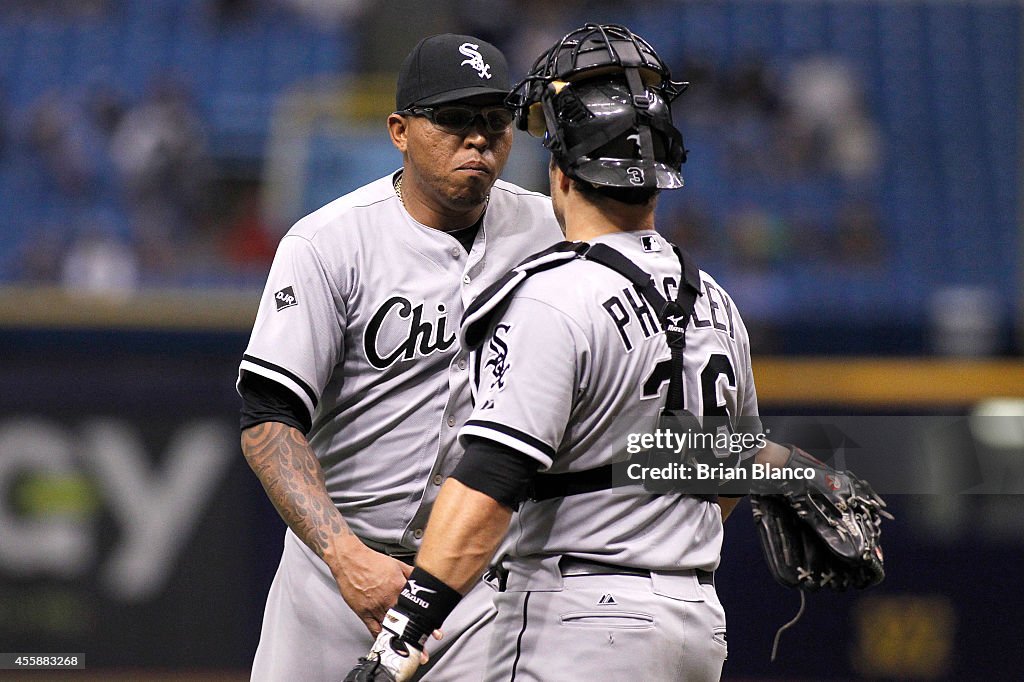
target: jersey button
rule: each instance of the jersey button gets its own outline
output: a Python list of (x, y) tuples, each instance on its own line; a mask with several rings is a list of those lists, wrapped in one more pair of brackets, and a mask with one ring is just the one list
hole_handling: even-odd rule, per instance
[(466, 274), (463, 278), (463, 283), (468, 285), (472, 281), (470, 276)]
[(454, 427), (456, 422), (454, 416), (449, 416), (447, 419), (447, 425), (450, 427)]
[(461, 253), (461, 249), (457, 247), (453, 248), (452, 247), (451, 253), (452, 257), (456, 259), (460, 257)]
[(460, 360), (459, 360), (457, 365), (460, 370), (465, 370), (467, 365), (466, 361), (464, 359)]
[(442, 485), (443, 481), (443, 477), (439, 474), (438, 474), (433, 477), (433, 481), (434, 485), (438, 486)]
[(424, 533), (423, 529), (416, 529), (413, 534), (414, 538), (418, 539), (422, 538)]

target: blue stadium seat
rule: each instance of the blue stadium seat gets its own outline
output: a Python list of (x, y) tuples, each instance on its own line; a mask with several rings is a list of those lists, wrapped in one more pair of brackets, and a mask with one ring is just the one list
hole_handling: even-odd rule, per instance
[(810, 3), (797, 0), (788, 0), (781, 3), (781, 19), (779, 29), (783, 37), (784, 48), (793, 55), (811, 54), (821, 52), (826, 48), (827, 32), (827, 3)]
[[(891, 280), (846, 271), (834, 277), (809, 265), (792, 278), (777, 280), (782, 290), (807, 291), (805, 305), (884, 311), (894, 292), (922, 297), (939, 278), (968, 278), (1003, 287), (1015, 271), (1018, 233), (1020, 122), (1019, 118), (1022, 11), (1020, 4), (870, 0), (856, 3), (827, 0), (724, 0), (720, 1), (620, 3), (579, 19), (624, 21), (651, 40), (673, 66), (692, 56), (706, 57), (724, 70), (754, 52), (772, 66), (787, 66), (820, 51), (842, 57), (863, 79), (868, 106), (884, 137), (885, 164), (874, 183), (894, 266)], [(108, 14), (65, 20), (0, 13), (0, 80), (7, 106), (20, 114), (43, 93), (54, 88), (75, 96), (94, 78), (109, 75), (131, 103), (142, 97), (155, 77), (168, 72), (185, 78), (207, 123), (214, 152), (223, 159), (260, 159), (273, 105), (279, 94), (299, 82), (346, 72), (353, 65), (352, 27), (317, 27), (270, 3), (255, 3), (255, 12), (237, 21), (218, 22), (208, 0), (120, 0)], [(660, 210), (670, 211), (691, 201), (706, 207), (716, 225), (745, 204), (828, 223), (843, 188), (826, 178), (778, 179), (744, 175), (727, 164), (727, 141), (745, 132), (731, 121), (688, 125), (685, 96), (678, 111), (691, 154), (684, 191), (664, 194)], [(311, 209), (398, 165), (398, 156), (377, 130), (372, 137), (322, 135), (311, 147), (305, 208)], [(91, 207), (52, 198), (37, 163), (15, 155), (0, 159), (0, 205), (12, 207), (0, 216), (0, 236), (17, 242), (30, 226), (94, 208), (117, 209), (113, 185), (104, 185)]]
[(679, 19), (676, 25), (678, 38), (685, 47), (689, 54), (700, 54), (721, 60), (729, 58), (731, 46), (730, 42), (732, 37), (729, 28), (729, 22), (723, 7), (708, 3), (687, 3), (678, 6)]
[(214, 92), (219, 70), (215, 69), (217, 49), (216, 43), (217, 37), (212, 28), (190, 17), (175, 26), (169, 58), (169, 66), (176, 76), (186, 81), (191, 91), (198, 94)]
[(9, 90), (18, 70), (21, 65), (21, 57), (23, 50), (21, 37), (22, 33), (20, 26), (0, 22), (0, 89)]
[(10, 85), (11, 90), (10, 95), (13, 102), (22, 105), (29, 104), (46, 92), (58, 89), (66, 82), (64, 78), (65, 59), (63, 54), (69, 32), (68, 27), (60, 22), (38, 19), (24, 25), (22, 29), (20, 69)]
[(735, 39), (737, 48), (740, 53), (761, 54), (775, 54), (782, 48), (783, 36), (780, 30), (781, 16), (784, 10), (778, 5), (773, 3), (740, 2), (733, 5), (730, 12), (731, 32)]
[(233, 93), (244, 93), (256, 95), (261, 92), (266, 81), (266, 59), (263, 45), (267, 31), (262, 27), (256, 26), (242, 30), (238, 29), (221, 32), (218, 37), (215, 58), (217, 77), (214, 92)]

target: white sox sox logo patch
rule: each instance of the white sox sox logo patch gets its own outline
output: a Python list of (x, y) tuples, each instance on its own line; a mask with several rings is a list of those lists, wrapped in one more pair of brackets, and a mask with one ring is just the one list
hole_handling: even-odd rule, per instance
[(490, 79), (492, 76), (490, 72), (490, 65), (486, 63), (478, 50), (479, 45), (467, 42), (459, 46), (459, 52), (469, 58), (461, 62), (463, 66), (467, 65), (476, 70), (481, 79)]
[(506, 324), (500, 324), (495, 327), (489, 346), (492, 353), (486, 364), (492, 375), (491, 389), (502, 390), (505, 386), (505, 374), (509, 368), (508, 356), (509, 348), (504, 338), (512, 325)]

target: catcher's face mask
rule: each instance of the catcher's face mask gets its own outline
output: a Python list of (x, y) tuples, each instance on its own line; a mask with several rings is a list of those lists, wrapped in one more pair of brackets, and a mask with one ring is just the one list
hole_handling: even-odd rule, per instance
[(682, 186), (681, 166), (686, 156), (680, 132), (673, 125), (669, 105), (689, 84), (671, 80), (669, 69), (648, 43), (623, 26), (589, 24), (572, 32), (539, 57), (527, 77), (514, 87), (507, 101), (516, 113), (518, 127), (544, 139), (560, 167), (570, 176), (601, 186), (670, 189)]
[[(681, 133), (673, 126), (669, 107), (655, 91), (647, 89), (648, 107), (640, 110), (634, 105), (627, 85), (620, 76), (612, 80), (594, 79), (566, 85), (556, 94), (549, 88), (541, 102), (546, 124), (545, 145), (551, 150), (556, 161), (567, 175), (598, 186), (621, 187), (656, 187), (660, 189), (674, 189), (684, 186), (680, 170), (685, 157)], [(645, 135), (651, 148), (644, 149)]]

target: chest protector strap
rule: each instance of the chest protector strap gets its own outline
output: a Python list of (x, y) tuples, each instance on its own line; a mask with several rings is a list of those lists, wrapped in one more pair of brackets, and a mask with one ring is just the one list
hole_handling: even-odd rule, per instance
[[(671, 354), (671, 368), (665, 414), (685, 413), (682, 379), (686, 328), (692, 316), (696, 300), (700, 293), (699, 270), (690, 256), (676, 246), (672, 246), (681, 265), (682, 280), (679, 284), (675, 301), (666, 299), (657, 286), (652, 277), (615, 249), (602, 243), (574, 242), (564, 241), (530, 257), (485, 290), (465, 312), (462, 328), (463, 346), (474, 351), (483, 341), (493, 316), (516, 288), (531, 275), (580, 258), (601, 264), (626, 278), (653, 309), (665, 333)], [(586, 470), (555, 474), (539, 474), (535, 477), (530, 499), (539, 501), (608, 489), (613, 486), (613, 464)], [(479, 367), (474, 367), (474, 386), (479, 382)], [(701, 499), (716, 500), (716, 495), (700, 495)]]

